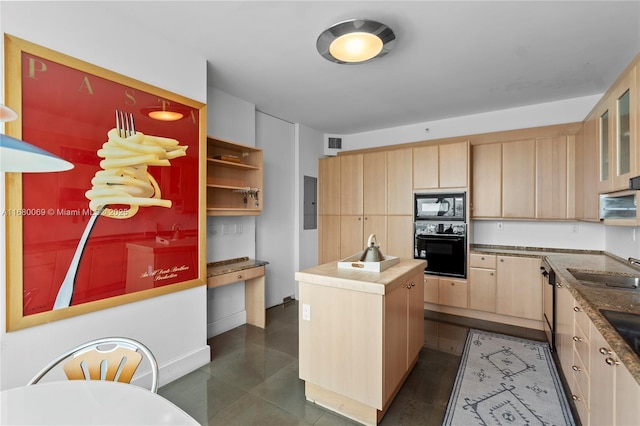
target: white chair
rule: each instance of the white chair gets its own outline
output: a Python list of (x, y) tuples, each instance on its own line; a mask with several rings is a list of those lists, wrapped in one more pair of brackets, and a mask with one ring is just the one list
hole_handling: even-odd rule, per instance
[(63, 368), (68, 379), (73, 380), (100, 380), (117, 381), (129, 384), (142, 359), (142, 353), (148, 359), (152, 370), (152, 381), (150, 390), (157, 394), (159, 371), (157, 361), (149, 349), (141, 343), (132, 339), (120, 337), (110, 337), (90, 341), (73, 348), (61, 355), (46, 366), (30, 381), (28, 385), (36, 384), (52, 369), (65, 361)]

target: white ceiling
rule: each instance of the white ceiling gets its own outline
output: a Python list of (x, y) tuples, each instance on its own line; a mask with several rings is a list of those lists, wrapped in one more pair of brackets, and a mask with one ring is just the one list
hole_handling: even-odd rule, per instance
[[(640, 1), (539, 1), (526, 1), (202, 1), (110, 2), (107, 7), (144, 17), (138, 24), (175, 41), (207, 58), (209, 85), (256, 105), (257, 109), (288, 121), (300, 123), (326, 133), (346, 134), (603, 93), (640, 51)], [(314, 48), (318, 35), (333, 23), (352, 18), (368, 18), (383, 22), (395, 30), (397, 41), (394, 50), (383, 59), (358, 65), (337, 65), (321, 57)]]

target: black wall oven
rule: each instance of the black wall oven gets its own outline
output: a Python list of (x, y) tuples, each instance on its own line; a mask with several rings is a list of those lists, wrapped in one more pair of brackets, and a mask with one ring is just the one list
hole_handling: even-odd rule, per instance
[(467, 257), (466, 224), (456, 223), (441, 223), (420, 221), (416, 221), (414, 225), (415, 227), (414, 244), (414, 258), (426, 260), (428, 265), (425, 269), (425, 273), (429, 274), (465, 278), (467, 268), (466, 261)]

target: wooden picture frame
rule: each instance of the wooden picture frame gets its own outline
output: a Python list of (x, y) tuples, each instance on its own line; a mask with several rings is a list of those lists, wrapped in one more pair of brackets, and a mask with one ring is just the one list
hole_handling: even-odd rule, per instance
[[(47, 173), (5, 173), (5, 222), (7, 331), (13, 331), (206, 284), (206, 209), (204, 184), (206, 180), (206, 105), (201, 103), (15, 37), (5, 34), (5, 104), (18, 113), (18, 120), (5, 123), (5, 133), (46, 150), (74, 164), (73, 170)], [(117, 138), (110, 132), (115, 126), (116, 110), (133, 115), (138, 143), (177, 143), (179, 147), (164, 145), (158, 161), (139, 159), (130, 153), (122, 163), (116, 158), (106, 161), (103, 143)], [(128, 203), (117, 197), (109, 201), (110, 213), (97, 216), (83, 250), (79, 249), (81, 238), (97, 208), (90, 208), (91, 190), (99, 189), (101, 179), (93, 180), (99, 171), (127, 180), (102, 182), (102, 189), (123, 188), (135, 195)], [(157, 121), (147, 115), (148, 109), (178, 109), (184, 117), (176, 121)], [(65, 302), (61, 288), (73, 289)], [(166, 153), (178, 149), (184, 151), (175, 156)], [(72, 258), (78, 251), (82, 254), (77, 263)], [(136, 186), (145, 186), (146, 190), (134, 193)]]

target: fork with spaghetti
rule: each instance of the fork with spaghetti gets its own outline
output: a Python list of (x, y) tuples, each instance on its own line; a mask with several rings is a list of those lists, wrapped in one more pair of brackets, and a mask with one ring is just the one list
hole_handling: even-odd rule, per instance
[[(53, 310), (71, 306), (73, 298), (78, 270), (89, 237), (99, 216), (117, 219), (128, 219), (135, 215), (141, 207), (153, 206), (171, 208), (172, 202), (162, 198), (159, 184), (148, 171), (148, 166), (171, 166), (170, 160), (186, 155), (187, 146), (181, 146), (177, 140), (163, 137), (146, 135), (136, 131), (133, 115), (116, 110), (116, 127), (108, 132), (108, 140), (96, 154), (103, 159), (100, 163), (101, 168), (92, 179), (92, 188), (84, 194), (90, 200), (89, 207), (93, 212), (84, 230), (65, 277), (59, 289), (54, 305)], [(113, 206), (124, 206), (128, 209), (117, 209)]]

